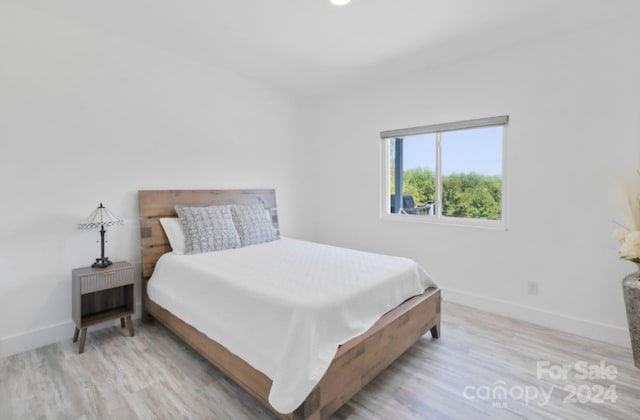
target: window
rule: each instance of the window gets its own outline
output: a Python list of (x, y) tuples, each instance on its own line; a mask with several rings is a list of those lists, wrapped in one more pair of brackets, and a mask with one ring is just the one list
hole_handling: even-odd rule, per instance
[(383, 162), (383, 192), (382, 196), (383, 218), (401, 220), (427, 221), (505, 227), (505, 167), (504, 162), (505, 134), (508, 116), (489, 118), (382, 132)]

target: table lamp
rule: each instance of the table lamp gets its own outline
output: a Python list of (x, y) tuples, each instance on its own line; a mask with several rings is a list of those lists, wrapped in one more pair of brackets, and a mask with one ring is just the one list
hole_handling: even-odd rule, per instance
[(103, 268), (112, 264), (108, 257), (105, 256), (105, 226), (123, 225), (123, 221), (112, 214), (101, 204), (82, 222), (77, 226), (81, 229), (87, 229), (98, 228), (100, 229), (101, 245), (101, 257), (96, 259), (96, 262), (91, 265), (92, 268)]

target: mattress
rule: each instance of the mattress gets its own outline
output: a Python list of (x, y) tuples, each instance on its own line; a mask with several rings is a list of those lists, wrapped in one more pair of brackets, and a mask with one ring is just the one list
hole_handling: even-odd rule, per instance
[(292, 412), (302, 403), (327, 370), (340, 344), (365, 332), (384, 314), (412, 296), (422, 294), (426, 288), (436, 286), (424, 269), (410, 259), (370, 253), (286, 238), (241, 248), (194, 255), (165, 254), (158, 261), (147, 287), (148, 296), (153, 301), (231, 351), (272, 380), (269, 403), (282, 414)]

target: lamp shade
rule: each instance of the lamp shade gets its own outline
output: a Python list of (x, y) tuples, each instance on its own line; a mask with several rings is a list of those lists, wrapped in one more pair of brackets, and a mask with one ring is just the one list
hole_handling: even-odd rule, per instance
[(123, 221), (115, 216), (111, 213), (100, 203), (99, 207), (98, 207), (83, 221), (78, 225), (79, 228), (84, 229), (100, 228), (106, 226), (122, 225)]

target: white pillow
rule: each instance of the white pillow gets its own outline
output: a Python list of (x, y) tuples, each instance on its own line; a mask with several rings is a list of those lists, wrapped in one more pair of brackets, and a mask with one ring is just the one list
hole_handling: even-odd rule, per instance
[(159, 220), (168, 239), (171, 247), (174, 253), (181, 255), (185, 253), (185, 239), (186, 241), (184, 230), (181, 222), (179, 218), (160, 218)]

